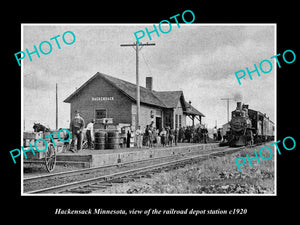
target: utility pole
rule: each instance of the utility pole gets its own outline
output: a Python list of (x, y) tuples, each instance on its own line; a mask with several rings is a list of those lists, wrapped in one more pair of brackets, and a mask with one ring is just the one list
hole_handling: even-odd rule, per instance
[(231, 100), (235, 100), (232, 98), (221, 98), (221, 100), (226, 100), (227, 102), (227, 119), (229, 123), (229, 101)]
[(136, 95), (137, 103), (137, 109), (136, 126), (136, 130), (140, 124), (140, 93), (139, 76), (139, 72), (138, 68), (139, 62), (139, 54), (138, 54), (140, 50), (141, 50), (143, 46), (153, 46), (156, 44), (154, 43), (149, 43), (147, 42), (146, 44), (140, 43), (138, 46), (138, 42), (136, 42), (132, 44), (123, 44), (119, 45), (122, 47), (126, 47), (131, 46), (136, 52), (136, 79), (137, 91)]

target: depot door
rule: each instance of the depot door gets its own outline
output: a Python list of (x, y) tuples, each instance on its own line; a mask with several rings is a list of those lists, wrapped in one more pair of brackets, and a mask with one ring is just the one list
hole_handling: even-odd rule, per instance
[(162, 129), (162, 118), (160, 117), (156, 117), (156, 122), (155, 120), (156, 124), (156, 128), (159, 129), (160, 132)]

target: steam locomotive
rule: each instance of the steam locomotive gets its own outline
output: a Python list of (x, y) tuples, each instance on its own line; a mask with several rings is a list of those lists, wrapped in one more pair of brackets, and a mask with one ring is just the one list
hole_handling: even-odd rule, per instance
[(249, 144), (250, 142), (255, 143), (262, 143), (262, 142), (274, 140), (274, 123), (264, 114), (258, 111), (254, 110), (248, 108), (249, 105), (242, 104), (241, 102), (237, 102), (236, 110), (232, 111), (232, 118), (229, 124), (227, 134), (228, 142), (229, 146), (244, 146)]

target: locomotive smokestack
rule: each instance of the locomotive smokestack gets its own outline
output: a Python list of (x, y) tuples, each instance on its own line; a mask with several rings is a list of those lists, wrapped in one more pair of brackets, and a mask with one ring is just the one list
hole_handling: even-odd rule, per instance
[(241, 106), (241, 102), (237, 102), (237, 107), (236, 108), (237, 110), (241, 110), (242, 109)]

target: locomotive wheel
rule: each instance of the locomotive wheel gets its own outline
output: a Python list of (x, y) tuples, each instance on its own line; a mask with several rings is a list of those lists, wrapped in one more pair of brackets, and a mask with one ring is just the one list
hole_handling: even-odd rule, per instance
[(46, 168), (48, 172), (52, 172), (54, 170), (56, 163), (56, 150), (53, 144), (52, 143), (48, 143), (48, 147), (46, 152), (45, 155), (45, 162)]

